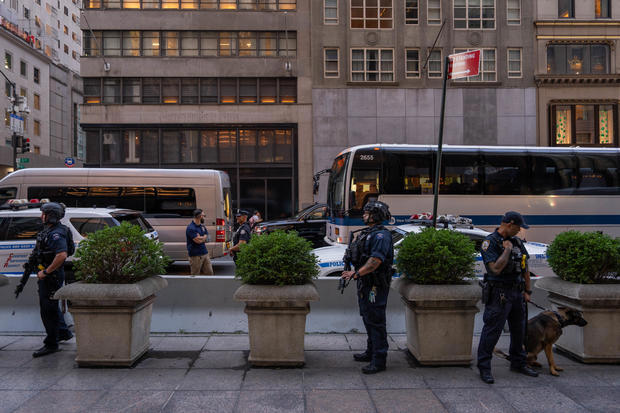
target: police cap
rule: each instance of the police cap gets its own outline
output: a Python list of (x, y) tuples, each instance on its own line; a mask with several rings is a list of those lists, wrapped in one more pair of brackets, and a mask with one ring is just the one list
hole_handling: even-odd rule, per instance
[(236, 216), (234, 217), (243, 216), (241, 215), (249, 216), (250, 214), (247, 210), (241, 209), (237, 209), (234, 215)]
[(528, 229), (529, 225), (526, 224), (524, 219), (521, 214), (515, 211), (509, 211), (504, 214), (504, 215), (502, 219), (502, 222), (507, 223), (511, 223), (515, 225), (517, 225), (523, 228)]

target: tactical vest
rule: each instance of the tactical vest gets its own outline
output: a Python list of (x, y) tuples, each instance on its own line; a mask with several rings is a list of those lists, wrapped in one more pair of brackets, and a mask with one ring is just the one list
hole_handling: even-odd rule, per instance
[(492, 281), (519, 282), (523, 281), (522, 276), (527, 270), (527, 258), (524, 253), (524, 248), (521, 240), (515, 237), (511, 237), (509, 240), (513, 244), (513, 248), (511, 250), (510, 256), (506, 265), (499, 275), (494, 276), (489, 273), (487, 278)]
[[(352, 265), (357, 269), (361, 268), (366, 263), (370, 257), (370, 246), (369, 241), (371, 236), (377, 232), (385, 229), (382, 225), (369, 227), (364, 229), (355, 240), (352, 241), (348, 248), (349, 259)], [(373, 284), (383, 288), (389, 287), (392, 274), (391, 262), (382, 261), (379, 267), (372, 273), (361, 278), (364, 283), (366, 279)]]

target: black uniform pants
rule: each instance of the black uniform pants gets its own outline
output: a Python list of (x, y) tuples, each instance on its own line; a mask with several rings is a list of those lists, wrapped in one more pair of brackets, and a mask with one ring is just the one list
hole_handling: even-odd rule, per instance
[(377, 288), (375, 293), (374, 302), (371, 302), (369, 298), (372, 287), (363, 283), (362, 280), (358, 280), (358, 302), (361, 316), (367, 332), (367, 347), (366, 352), (371, 355), (373, 363), (380, 366), (385, 366), (388, 349), (386, 322), (386, 310), (389, 288), (381, 289)]
[[(511, 366), (518, 367), (525, 365), (526, 361), (526, 353), (524, 349), (524, 340), (526, 324), (527, 323), (526, 316), (525, 301), (519, 288), (512, 288), (492, 287), (491, 296), (489, 301), (486, 305), (483, 317), (484, 324), (480, 339), (478, 350), (477, 366), (481, 370), (491, 371), (491, 360), (493, 351), (499, 339), (506, 321), (508, 321), (510, 332), (510, 346), (509, 351)], [(502, 294), (504, 298), (502, 301)]]
[(51, 298), (54, 292), (58, 290), (62, 284), (62, 280), (54, 279), (38, 280), (38, 291), (41, 317), (46, 333), (46, 337), (44, 341), (45, 346), (52, 348), (58, 348), (59, 337), (70, 337), (72, 333), (69, 330), (66, 324), (62, 313), (59, 306), (59, 300), (55, 300)]

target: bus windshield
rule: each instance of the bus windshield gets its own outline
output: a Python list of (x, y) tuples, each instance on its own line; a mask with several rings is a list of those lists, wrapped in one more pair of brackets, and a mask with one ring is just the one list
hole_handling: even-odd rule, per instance
[(328, 193), (327, 202), (330, 209), (333, 213), (344, 210), (345, 192), (345, 176), (350, 153), (345, 153), (335, 159), (332, 167), (328, 185)]

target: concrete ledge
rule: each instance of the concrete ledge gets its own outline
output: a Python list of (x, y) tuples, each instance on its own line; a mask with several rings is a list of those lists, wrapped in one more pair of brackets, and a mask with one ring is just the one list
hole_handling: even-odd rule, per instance
[(239, 287), (234, 294), (233, 298), (237, 301), (250, 302), (274, 302), (297, 301), (319, 301), (319, 295), (314, 284), (311, 282), (303, 285), (285, 286), (261, 285), (252, 285), (244, 284)]
[(594, 307), (603, 306), (607, 307), (611, 306), (620, 307), (620, 283), (614, 284), (581, 284), (565, 281), (557, 277), (545, 277), (537, 281), (536, 287), (554, 294), (563, 296), (569, 299), (580, 301), (582, 304)]
[(450, 285), (448, 289), (445, 285), (426, 285), (416, 284), (406, 279), (400, 278), (392, 281), (391, 288), (399, 292), (402, 297), (409, 301), (431, 301), (435, 302), (464, 301), (479, 300), (481, 296), (481, 290), (476, 281), (472, 281), (467, 284), (459, 285)]
[(0, 287), (9, 284), (9, 279), (5, 275), (1, 274), (0, 275)]
[(68, 299), (74, 301), (141, 301), (154, 294), (168, 285), (168, 282), (162, 276), (153, 276), (133, 284), (90, 284), (78, 282), (64, 286), (56, 292), (54, 298), (59, 299)]

